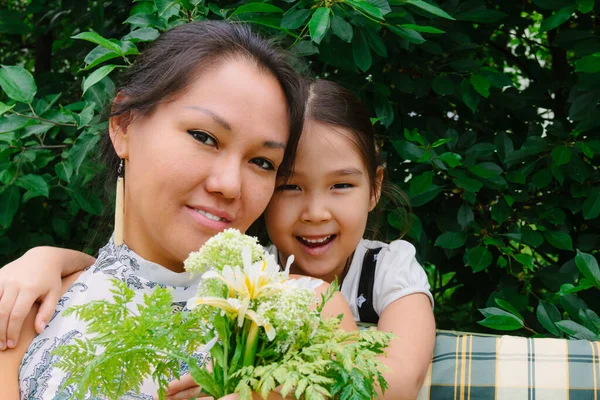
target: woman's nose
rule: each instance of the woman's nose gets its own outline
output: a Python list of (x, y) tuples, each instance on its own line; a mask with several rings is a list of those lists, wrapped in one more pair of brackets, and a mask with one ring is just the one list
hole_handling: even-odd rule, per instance
[(233, 157), (223, 157), (213, 161), (209, 176), (206, 181), (206, 188), (211, 193), (219, 194), (225, 198), (230, 199), (240, 198), (241, 194), (242, 179), (241, 176), (241, 161)]

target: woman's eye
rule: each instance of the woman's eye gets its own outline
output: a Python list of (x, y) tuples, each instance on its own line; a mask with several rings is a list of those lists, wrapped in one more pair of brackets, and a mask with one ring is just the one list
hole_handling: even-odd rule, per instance
[(300, 190), (300, 187), (296, 185), (290, 184), (285, 184), (277, 187), (277, 190), (284, 191), (291, 191)]
[(251, 164), (252, 163), (256, 165), (260, 168), (268, 171), (275, 170), (275, 168), (274, 164), (270, 161), (266, 159), (262, 158), (256, 158), (251, 160)]
[(216, 139), (212, 136), (206, 132), (198, 130), (188, 130), (188, 133), (197, 141), (201, 143), (209, 146), (218, 147), (218, 144)]
[(331, 187), (334, 189), (345, 189), (354, 187), (354, 185), (349, 183), (338, 183), (340, 184), (335, 184)]

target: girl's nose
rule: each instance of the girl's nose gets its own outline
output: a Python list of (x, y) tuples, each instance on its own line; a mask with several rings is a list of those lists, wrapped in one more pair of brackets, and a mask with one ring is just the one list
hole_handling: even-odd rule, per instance
[(320, 223), (329, 221), (332, 217), (330, 210), (330, 208), (323, 199), (318, 198), (318, 196), (313, 196), (312, 198), (308, 199), (303, 211), (302, 216), (302, 220), (305, 222), (316, 223)]
[(241, 175), (241, 161), (237, 160), (233, 157), (224, 157), (213, 161), (209, 176), (206, 181), (206, 188), (208, 192), (221, 195), (223, 197), (229, 199), (239, 198), (241, 195), (241, 186), (242, 182)]

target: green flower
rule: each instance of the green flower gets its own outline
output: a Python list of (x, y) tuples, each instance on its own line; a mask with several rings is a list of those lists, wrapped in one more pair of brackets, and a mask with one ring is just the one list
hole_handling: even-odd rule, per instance
[(233, 267), (238, 266), (243, 267), (242, 250), (246, 247), (250, 249), (253, 263), (263, 258), (264, 248), (260, 245), (255, 237), (248, 236), (235, 229), (227, 229), (208, 240), (198, 252), (192, 252), (184, 263), (186, 271), (198, 274), (211, 270), (222, 271), (226, 265)]

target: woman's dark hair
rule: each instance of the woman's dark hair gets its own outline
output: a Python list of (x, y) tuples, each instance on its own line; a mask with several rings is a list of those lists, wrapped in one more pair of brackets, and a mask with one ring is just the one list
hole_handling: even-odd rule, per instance
[[(406, 233), (410, 225), (410, 211), (409, 202), (405, 194), (396, 186), (384, 180), (381, 189), (378, 185), (377, 173), (379, 168), (383, 168), (384, 164), (376, 145), (374, 129), (369, 116), (368, 110), (352, 92), (338, 84), (327, 80), (317, 79), (306, 83), (308, 94), (305, 115), (305, 121), (314, 121), (333, 127), (341, 127), (346, 129), (351, 135), (347, 137), (356, 147), (366, 167), (370, 184), (371, 195), (375, 197), (380, 188), (383, 197), (390, 200), (395, 207), (395, 211), (400, 212), (402, 220), (404, 219), (402, 235)], [(377, 232), (377, 227), (371, 227), (372, 231)]]
[[(306, 98), (302, 80), (288, 61), (285, 53), (268, 40), (253, 32), (248, 26), (238, 23), (219, 21), (201, 21), (182, 25), (165, 32), (146, 49), (123, 77), (123, 83), (118, 92), (120, 97), (112, 105), (111, 116), (126, 114), (148, 115), (153, 112), (160, 103), (171, 99), (185, 89), (191, 83), (192, 79), (206, 69), (228, 60), (243, 59), (255, 63), (260, 70), (270, 74), (277, 79), (287, 100), (289, 119), (289, 136), (283, 161), (278, 172), (279, 176), (287, 177), (292, 169), (298, 143), (302, 130)], [(115, 179), (119, 160), (113, 149), (109, 136), (105, 135), (102, 149), (111, 182)]]

